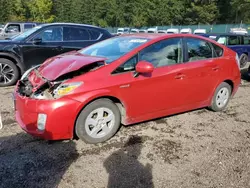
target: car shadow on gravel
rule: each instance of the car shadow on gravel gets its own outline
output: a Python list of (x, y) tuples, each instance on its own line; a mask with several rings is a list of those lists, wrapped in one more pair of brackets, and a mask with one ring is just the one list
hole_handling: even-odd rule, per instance
[(60, 142), (54, 142), (53, 144), (49, 144), (48, 142), (36, 139), (28, 135), (23, 133), (18, 134), (13, 136), (5, 137), (0, 137), (0, 187), (3, 188), (19, 187), (32, 188), (46, 188), (57, 187), (61, 180), (64, 174), (72, 163), (79, 157), (78, 153), (76, 150), (74, 141)]
[(248, 67), (241, 70), (241, 79), (245, 81), (249, 81), (248, 82), (250, 81), (250, 77), (248, 75)]
[(108, 185), (107, 188), (118, 188), (116, 187), (123, 188), (154, 188), (152, 177), (152, 165), (148, 164), (144, 165), (140, 163), (138, 159), (141, 153), (142, 148), (143, 144), (142, 138), (138, 136), (131, 136), (128, 141), (124, 145), (124, 147), (115, 152), (108, 157), (104, 162), (104, 166), (109, 175)]

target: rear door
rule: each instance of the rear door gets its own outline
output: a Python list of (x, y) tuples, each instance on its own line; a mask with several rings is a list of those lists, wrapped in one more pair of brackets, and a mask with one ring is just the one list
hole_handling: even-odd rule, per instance
[(217, 58), (216, 54), (211, 43), (204, 40), (193, 38), (184, 38), (186, 51), (185, 60), (185, 73), (187, 81), (189, 83), (189, 92), (187, 98), (188, 104), (200, 104), (201, 106), (210, 98), (217, 83), (219, 79), (220, 71), (221, 73), (220, 57)]
[(243, 38), (242, 36), (232, 35), (233, 36), (228, 36), (228, 41), (227, 46), (236, 52), (237, 52), (237, 53), (240, 57), (241, 55), (244, 51), (244, 45), (242, 44), (243, 42)]
[[(80, 26), (64, 26), (64, 30), (63, 39), (65, 44), (64, 47), (64, 51), (78, 50), (88, 46), (96, 42), (95, 40), (99, 37), (100, 33), (99, 34), (99, 35), (91, 31), (88, 27)], [(96, 37), (94, 40), (93, 37)]]

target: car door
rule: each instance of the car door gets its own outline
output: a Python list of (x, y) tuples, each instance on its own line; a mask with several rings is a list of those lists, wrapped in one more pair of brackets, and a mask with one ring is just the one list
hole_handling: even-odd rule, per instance
[(59, 26), (50, 26), (43, 29), (27, 41), (21, 46), (23, 55), (23, 60), (26, 67), (27, 68), (43, 63), (45, 60), (51, 57), (55, 56), (64, 52), (64, 47), (63, 49), (64, 44), (63, 39), (63, 27)]
[(220, 59), (216, 57), (216, 54), (211, 43), (201, 39), (193, 38), (184, 38), (185, 48), (185, 69), (184, 73), (186, 77), (186, 80), (189, 84), (188, 95), (185, 96), (188, 104), (198, 104), (198, 107), (204, 107), (203, 106), (211, 96), (216, 85), (219, 79), (218, 78), (221, 72)]
[[(128, 60), (115, 71), (114, 72), (115, 79), (119, 79), (121, 81), (120, 88), (120, 98), (125, 101), (129, 112), (128, 116), (137, 119), (143, 116), (154, 117), (164, 111), (168, 114), (178, 111), (178, 108), (181, 112), (182, 107), (186, 105), (186, 100), (189, 87), (191, 87), (192, 83), (187, 82), (184, 74), (185, 66), (183, 63), (183, 55), (182, 38), (170, 38), (156, 43), (144, 49), (137, 55)], [(133, 72), (138, 61), (146, 61), (151, 63), (155, 68), (151, 75), (138, 75), (138, 77), (133, 77)]]
[(238, 52), (236, 53), (240, 56), (244, 51), (244, 47), (241, 43), (241, 40), (242, 36), (234, 35), (230, 36), (228, 36), (228, 41), (227, 45), (228, 47), (236, 52)]
[(65, 53), (67, 51), (78, 50), (88, 46), (96, 42), (91, 38), (91, 34), (88, 28), (83, 26), (64, 26), (64, 35), (63, 39), (65, 43), (64, 49)]

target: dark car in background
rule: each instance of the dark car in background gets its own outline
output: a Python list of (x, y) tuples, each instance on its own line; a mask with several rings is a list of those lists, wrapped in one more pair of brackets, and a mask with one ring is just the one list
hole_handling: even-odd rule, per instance
[(54, 23), (52, 24), (43, 24), (35, 27), (15, 37), (10, 40), (6, 40), (0, 41), (0, 87), (12, 85), (16, 83), (16, 82), (24, 72), (34, 66), (38, 65), (42, 63), (47, 59), (54, 56), (67, 52), (81, 49), (102, 40), (107, 39), (114, 36), (106, 30), (102, 28), (90, 25), (81, 24), (59, 23)]
[(247, 63), (250, 59), (250, 35), (239, 34), (229, 33), (208, 33), (206, 34), (202, 34), (201, 36), (207, 37), (211, 39), (215, 40), (219, 43), (225, 45), (236, 52), (238, 54), (240, 61), (240, 67), (243, 68), (245, 67)]

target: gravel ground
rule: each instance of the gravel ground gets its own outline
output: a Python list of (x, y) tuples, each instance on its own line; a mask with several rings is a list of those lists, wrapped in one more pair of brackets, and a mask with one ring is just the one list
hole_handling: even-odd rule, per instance
[(0, 133), (0, 188), (10, 188), (15, 187), (36, 188), (57, 187), (70, 188), (74, 187), (85, 188), (124, 187), (128, 188), (137, 187), (150, 188), (154, 187), (165, 188), (171, 187), (185, 188), (189, 187), (196, 188), (225, 188), (250, 187), (250, 94), (250, 82), (244, 80), (244, 84), (240, 88), (237, 94), (231, 101), (226, 111), (217, 113), (202, 109), (127, 127), (122, 127), (116, 136), (104, 144), (92, 145), (86, 144), (80, 140), (49, 142), (35, 138), (23, 132), (16, 123), (13, 117), (11, 94), (13, 87), (5, 88), (0, 88), (0, 110), (2, 115), (4, 126)]

